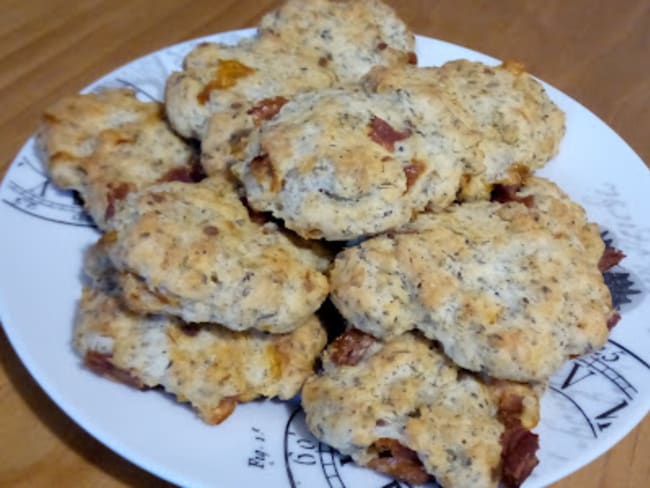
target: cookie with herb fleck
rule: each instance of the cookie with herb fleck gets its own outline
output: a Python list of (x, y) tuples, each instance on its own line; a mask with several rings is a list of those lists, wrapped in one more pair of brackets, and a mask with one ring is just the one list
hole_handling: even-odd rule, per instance
[(219, 177), (211, 177), (198, 184), (170, 183), (155, 186), (129, 196), (114, 217), (114, 231), (106, 234), (102, 242), (118, 272), (126, 304), (134, 310), (143, 313), (165, 313), (181, 317), (184, 321), (194, 323), (217, 323), (236, 331), (252, 329), (276, 333), (288, 332), (298, 327), (317, 310), (329, 292), (328, 278), (324, 274), (330, 263), (330, 256), (319, 248), (288, 236), (273, 223), (263, 224), (253, 220), (231, 185)]
[(235, 164), (231, 170), (243, 184), (250, 205), (258, 211), (272, 212), (275, 217), (282, 219), (287, 227), (306, 238), (323, 238), (329, 240), (346, 240), (381, 232), (407, 223), (414, 213), (427, 207), (444, 208), (454, 202), (464, 174), (478, 172), (480, 156), (475, 149), (479, 140), (446, 105), (442, 99), (425, 98), (400, 92), (376, 94), (348, 87), (327, 89), (300, 94), (285, 105), (280, 113), (261, 127), (254, 156)]
[(319, 440), (352, 457), (355, 462), (414, 484), (423, 484), (435, 478), (440, 485), (446, 487), (497, 487), (500, 480), (506, 487), (519, 486), (536, 465), (537, 436), (530, 432), (539, 419), (539, 397), (543, 389), (510, 382), (484, 381), (460, 369), (426, 339), (410, 333), (399, 336), (382, 343), (355, 330), (350, 330), (328, 347), (323, 357), (323, 372), (308, 379), (302, 391), (302, 403), (309, 429)]
[(188, 325), (172, 317), (160, 315), (141, 316), (130, 311), (123, 305), (118, 294), (86, 287), (82, 294), (75, 330), (74, 345), (87, 367), (100, 374), (142, 389), (160, 387), (176, 396), (177, 401), (190, 403), (204, 422), (214, 425), (224, 421), (234, 410), (238, 404), (264, 397), (276, 397), (286, 400), (297, 394), (304, 381), (313, 371), (315, 361), (325, 344), (326, 335), (317, 318), (313, 315), (302, 325), (289, 334), (270, 334), (257, 331), (234, 332), (218, 325)]
[(521, 64), (509, 62), (496, 67), (466, 60), (455, 60), (438, 67), (396, 69), (376, 68), (365, 78), (367, 88), (377, 92), (400, 90), (438, 97), (442, 93), (458, 116), (481, 134), (480, 149), (484, 156), (484, 172), (477, 175), (466, 175), (460, 197), (466, 200), (486, 199), (495, 184), (516, 185), (523, 183), (529, 174), (545, 165), (557, 152), (565, 131), (565, 115), (550, 98), (541, 84), (525, 71)]
[(193, 149), (172, 131), (167, 124), (162, 104), (139, 101), (131, 89), (105, 89), (96, 93), (76, 95), (63, 98), (46, 110), (36, 139), (44, 155), (45, 165), (54, 183), (61, 188), (76, 190), (84, 201), (85, 207), (98, 227), (103, 230), (107, 228), (114, 213), (116, 203), (125, 198), (127, 194), (158, 182), (175, 180), (196, 181), (203, 177), (203, 172)]
[(423, 214), (397, 232), (368, 240), (339, 254), (331, 274), (333, 301), (344, 317), (358, 328), (379, 338), (392, 338), (414, 328), (441, 343), (446, 354), (461, 367), (499, 378), (521, 381), (544, 381), (569, 358), (596, 350), (603, 345), (608, 335), (607, 322), (614, 313), (610, 295), (597, 264), (605, 248), (595, 227), (587, 221), (584, 211), (570, 201), (554, 187), (540, 183), (527, 190), (523, 189), (505, 202), (479, 202), (456, 205), (443, 212)]
[(208, 174), (222, 172), (232, 160), (239, 160), (246, 147), (245, 143), (251, 132), (264, 121), (274, 116), (288, 100), (301, 91), (331, 86), (337, 81), (332, 71), (313, 62), (309, 59), (291, 52), (277, 39), (253, 39), (242, 39), (237, 45), (213, 43), (202, 43), (192, 50), (184, 60), (183, 71), (173, 73), (167, 80), (165, 96), (167, 114), (172, 125), (176, 131), (186, 137), (203, 140), (202, 160)]
[(417, 63), (415, 52), (415, 36), (390, 7), (378, 0), (289, 0), (277, 9), (265, 15), (259, 25), (260, 36), (280, 39), (287, 46), (300, 54), (313, 58), (321, 65), (330, 67), (336, 74), (341, 83), (355, 83), (375, 65), (400, 66)]

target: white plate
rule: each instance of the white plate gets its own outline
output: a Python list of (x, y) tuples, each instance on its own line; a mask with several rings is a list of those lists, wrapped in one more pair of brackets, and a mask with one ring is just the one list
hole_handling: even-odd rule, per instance
[[(18, 154), (0, 188), (0, 315), (9, 339), (27, 368), (55, 402), (92, 435), (125, 457), (161, 477), (184, 486), (348, 487), (387, 486), (391, 480), (357, 467), (317, 442), (306, 430), (296, 402), (263, 401), (240, 406), (223, 425), (208, 427), (192, 412), (158, 391), (140, 392), (100, 378), (82, 368), (70, 345), (76, 304), (80, 295), (82, 251), (98, 237), (70, 193), (58, 191), (48, 181), (30, 139)], [(567, 114), (567, 131), (559, 156), (540, 173), (559, 183), (607, 232), (607, 237), (628, 256), (623, 263), (609, 273), (623, 317), (603, 351), (568, 363), (553, 379), (542, 403), (542, 421), (536, 430), (540, 435), (540, 463), (524, 486), (545, 486), (588, 463), (617, 442), (647, 414), (650, 403), (650, 305), (647, 291), (650, 287), (650, 172), (624, 141), (588, 110), (550, 86), (549, 94)], [(171, 70), (179, 68), (185, 54), (198, 42), (206, 40), (232, 42), (252, 34), (252, 30), (220, 34), (170, 47), (132, 62), (92, 84), (89, 91), (103, 86), (135, 86), (143, 98), (162, 98), (164, 82)], [(439, 41), (419, 36), (417, 50), (422, 65), (438, 64), (457, 58), (496, 62), (480, 53)]]

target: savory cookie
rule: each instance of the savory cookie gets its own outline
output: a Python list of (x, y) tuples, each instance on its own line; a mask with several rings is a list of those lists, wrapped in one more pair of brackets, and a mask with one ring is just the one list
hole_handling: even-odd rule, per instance
[(280, 113), (261, 127), (256, 156), (235, 164), (231, 169), (244, 185), (249, 203), (257, 210), (270, 212), (284, 220), (286, 226), (304, 237), (343, 240), (380, 232), (408, 222), (414, 213), (428, 206), (444, 208), (454, 201), (463, 175), (480, 171), (476, 166), (480, 158), (475, 149), (478, 143), (477, 134), (468, 130), (440, 99), (426, 98), (397, 91), (384, 94), (371, 94), (359, 89), (333, 88), (300, 94), (285, 105)]
[(299, 53), (314, 58), (319, 64), (333, 68), (341, 83), (356, 82), (375, 65), (400, 66), (417, 63), (415, 52), (415, 38), (404, 23), (390, 7), (377, 0), (289, 0), (279, 8), (265, 15), (258, 28), (261, 38), (271, 37), (280, 39), (285, 45)]
[(481, 63), (464, 60), (458, 60), (445, 63), (442, 67), (395, 69), (376, 68), (363, 80), (369, 89), (379, 92), (398, 90), (438, 97), (441, 93), (449, 100), (450, 105), (467, 124), (481, 133), (480, 147), (484, 155), (485, 172), (474, 176), (468, 175), (464, 181), (462, 197), (469, 200), (486, 198), (494, 184), (514, 185), (522, 183), (530, 172), (541, 167), (556, 154), (565, 130), (565, 115), (548, 96), (542, 85), (531, 76), (518, 63), (506, 63), (497, 67), (491, 67)]
[[(273, 116), (287, 100), (300, 91), (331, 86), (336, 82), (335, 76), (328, 68), (320, 66), (308, 58), (292, 53), (276, 38), (244, 39), (235, 45), (208, 43), (200, 44), (186, 56), (183, 72), (174, 72), (167, 80), (165, 98), (168, 117), (172, 125), (181, 135), (202, 140), (209, 134), (209, 140), (203, 149), (206, 169), (209, 174), (221, 170), (221, 158), (216, 156), (215, 152), (229, 156), (231, 152), (236, 156), (240, 139), (262, 121)], [(213, 168), (212, 159), (218, 167)]]
[(443, 487), (496, 487), (500, 479), (507, 486), (518, 486), (536, 465), (537, 436), (529, 431), (538, 421), (540, 388), (509, 382), (484, 383), (471, 374), (460, 370), (427, 340), (414, 334), (405, 334), (383, 343), (355, 330), (350, 330), (336, 340), (324, 353), (324, 372), (308, 379), (302, 391), (302, 403), (309, 429), (319, 440), (352, 457), (357, 463), (400, 478), (414, 484), (426, 483), (432, 475)]
[(301, 326), (289, 334), (269, 334), (257, 331), (234, 332), (214, 324), (189, 326), (174, 318), (163, 316), (141, 316), (127, 310), (116, 295), (95, 289), (85, 288), (80, 303), (75, 332), (75, 348), (82, 355), (87, 366), (99, 373), (140, 388), (150, 388), (161, 386), (182, 402), (189, 402), (207, 424), (217, 424), (226, 419), (239, 403), (251, 401), (260, 397), (276, 397), (288, 399), (296, 395), (306, 378), (313, 373), (314, 362), (325, 344), (326, 335), (317, 318), (313, 315)]
[[(544, 381), (569, 357), (590, 352), (602, 346), (608, 335), (607, 323), (614, 312), (609, 291), (598, 268), (597, 254), (604, 250), (599, 235), (576, 205), (564, 200), (566, 196), (553, 201), (552, 186), (539, 183), (531, 192), (545, 195), (520, 201), (464, 203), (437, 214), (423, 214), (398, 232), (373, 238), (338, 255), (331, 276), (333, 301), (345, 318), (360, 329), (381, 338), (393, 337), (412, 329), (419, 329), (429, 338), (440, 341), (446, 353), (461, 367), (499, 378), (521, 381)], [(544, 185), (551, 189), (543, 194)]]
[(319, 308), (329, 291), (328, 279), (323, 273), (330, 265), (330, 257), (316, 248), (286, 235), (272, 222), (262, 225), (253, 221), (233, 188), (220, 177), (210, 177), (198, 184), (170, 183), (154, 186), (128, 197), (113, 219), (114, 231), (106, 234), (103, 240), (114, 266), (118, 269), (126, 303), (133, 310), (145, 313), (164, 313), (180, 316), (184, 321), (218, 323), (234, 330), (256, 329), (276, 333), (289, 332), (300, 325)]
[(79, 191), (86, 208), (100, 229), (106, 229), (114, 211), (115, 202), (124, 198), (130, 192), (161, 181), (182, 180), (190, 181), (198, 179), (203, 175), (193, 150), (169, 128), (166, 122), (162, 103), (147, 103), (137, 100), (133, 91), (125, 89), (106, 89), (97, 93), (71, 96), (60, 100), (45, 111), (43, 122), (38, 137), (51, 178), (59, 187)]
[(605, 245), (601, 237), (598, 224), (589, 222), (584, 209), (578, 204), (571, 200), (569, 196), (554, 183), (542, 177), (529, 177), (525, 185), (517, 189), (497, 187), (492, 196), (504, 201), (511, 199), (525, 203), (534, 212), (538, 222), (552, 232), (555, 236), (568, 239), (578, 247), (582, 246), (586, 253), (585, 258), (590, 259), (596, 267), (605, 251)]

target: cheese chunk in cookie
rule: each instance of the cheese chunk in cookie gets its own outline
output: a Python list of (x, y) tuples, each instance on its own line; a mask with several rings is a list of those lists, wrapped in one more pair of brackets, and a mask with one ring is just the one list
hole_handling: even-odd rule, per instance
[(323, 363), (324, 372), (308, 379), (302, 391), (302, 403), (309, 429), (319, 440), (352, 457), (355, 462), (415, 484), (425, 483), (433, 476), (441, 486), (458, 488), (497, 487), (500, 480), (507, 486), (518, 486), (536, 465), (537, 436), (529, 431), (539, 420), (539, 390), (526, 385), (508, 382), (483, 382), (458, 368), (424, 338), (411, 334), (405, 334), (383, 343), (352, 329), (340, 337), (325, 351)]
[(427, 207), (444, 208), (454, 202), (463, 174), (478, 172), (477, 134), (466, 128), (441, 99), (418, 97), (399, 92), (384, 94), (370, 94), (361, 90), (339, 88), (300, 94), (286, 104), (278, 115), (261, 127), (256, 157), (234, 164), (232, 171), (244, 185), (249, 203), (258, 211), (269, 211), (284, 221), (286, 226), (306, 238), (324, 238), (330, 240), (345, 240), (380, 232), (407, 223), (414, 213)]
[[(541, 84), (525, 71), (521, 65), (514, 63), (506, 63), (497, 67), (488, 66), (482, 63), (456, 59), (439, 67), (398, 69), (376, 68), (364, 79), (366, 86), (377, 92), (399, 90), (437, 97), (442, 93), (456, 113), (469, 126), (481, 133), (480, 147), (484, 157), (485, 171), (478, 175), (466, 175), (461, 195), (465, 200), (485, 199), (494, 184), (513, 185), (523, 183), (528, 174), (546, 164), (557, 152), (565, 130), (565, 115), (551, 100)], [(431, 87), (437, 88), (432, 93)]]
[(261, 37), (277, 38), (296, 52), (315, 59), (322, 65), (332, 68), (342, 83), (356, 82), (375, 65), (400, 66), (417, 63), (414, 35), (390, 7), (377, 0), (289, 0), (279, 8), (265, 15), (260, 23), (259, 30)]
[(261, 225), (253, 221), (233, 188), (222, 178), (211, 177), (198, 184), (171, 183), (158, 185), (129, 196), (114, 217), (114, 231), (106, 235), (103, 242), (114, 265), (118, 270), (126, 304), (136, 311), (177, 315), (188, 322), (204, 322), (219, 323), (233, 330), (255, 329), (277, 333), (289, 332), (299, 326), (319, 308), (329, 292), (328, 278), (323, 274), (330, 264), (329, 256), (286, 235), (274, 224)]
[(185, 57), (183, 71), (174, 73), (167, 79), (165, 98), (168, 117), (176, 131), (186, 137), (202, 140), (210, 133), (210, 139), (203, 148), (205, 168), (210, 174), (221, 170), (222, 159), (213, 153), (221, 151), (224, 155), (236, 157), (241, 137), (279, 110), (284, 102), (297, 93), (306, 90), (332, 86), (336, 80), (335, 75), (328, 68), (320, 66), (309, 59), (289, 51), (278, 39), (264, 39), (245, 39), (234, 45), (211, 43), (201, 43)]
[(133, 91), (125, 89), (106, 89), (97, 93), (71, 96), (64, 98), (47, 109), (38, 136), (38, 141), (44, 153), (46, 166), (53, 181), (59, 187), (78, 191), (84, 201), (85, 207), (99, 228), (106, 229), (115, 210), (116, 202), (125, 198), (128, 193), (161, 181), (183, 180), (194, 181), (202, 178), (203, 173), (193, 150), (168, 127), (162, 104), (140, 102)]
[(314, 363), (326, 340), (326, 334), (315, 315), (291, 333), (274, 335), (256, 331), (234, 332), (214, 324), (189, 326), (174, 318), (163, 316), (140, 316), (126, 309), (117, 295), (97, 289), (86, 288), (83, 292), (76, 323), (74, 346), (84, 359), (86, 366), (101, 374), (140, 388), (162, 387), (182, 402), (189, 402), (207, 424), (217, 424), (226, 419), (239, 403), (248, 402), (261, 397), (288, 399), (297, 394), (304, 381), (313, 371)]
[(436, 214), (423, 214), (398, 232), (370, 239), (338, 255), (331, 275), (333, 301), (346, 319), (360, 329), (380, 338), (394, 337), (412, 329), (418, 329), (430, 338), (440, 341), (446, 353), (461, 367), (499, 378), (521, 381), (544, 381), (570, 357), (599, 349), (608, 337), (607, 323), (614, 312), (609, 291), (598, 268), (598, 262), (604, 248), (596, 229), (567, 197), (558, 199), (552, 194), (562, 195), (557, 188), (546, 184), (537, 184), (530, 190), (522, 190), (519, 196), (533, 196), (522, 201), (465, 203)]

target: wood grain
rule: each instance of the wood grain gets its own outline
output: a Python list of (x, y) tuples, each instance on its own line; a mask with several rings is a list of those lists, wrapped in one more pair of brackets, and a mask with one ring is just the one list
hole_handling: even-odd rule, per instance
[[(502, 59), (514, 59), (524, 62), (530, 71), (583, 103), (616, 130), (646, 162), (650, 161), (650, 62), (650, 3), (645, 0), (550, 0), (545, 2), (513, 0), (389, 0), (415, 32), (463, 45)], [(0, 0), (0, 141), (0, 175), (32, 132), (44, 108), (60, 97), (76, 92), (98, 77), (128, 61), (161, 47), (205, 34), (252, 26), (264, 12), (280, 2), (265, 0), (157, 0), (110, 1), (106, 0)], [(0, 331), (0, 486), (91, 486), (96, 487), (171, 486), (116, 455), (80, 429), (40, 389), (12, 351), (4, 333)], [(611, 451), (553, 487), (632, 488), (650, 486), (650, 470), (646, 454), (650, 448), (650, 417), (646, 419)]]

